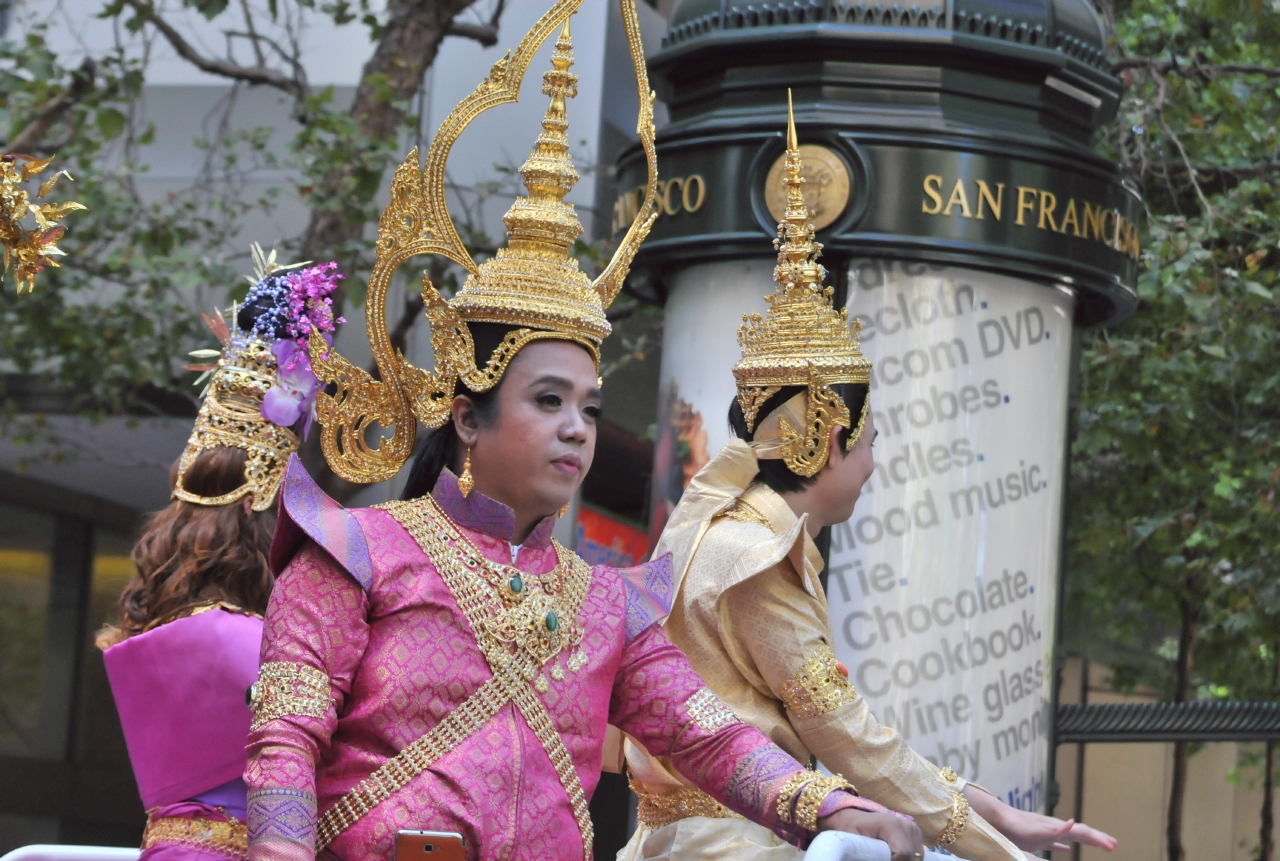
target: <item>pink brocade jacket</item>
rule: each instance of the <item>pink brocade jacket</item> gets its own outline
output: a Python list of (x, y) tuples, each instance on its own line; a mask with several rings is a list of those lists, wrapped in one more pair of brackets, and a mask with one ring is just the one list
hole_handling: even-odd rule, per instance
[[(304, 861), (315, 857), (318, 819), (364, 779), (434, 727), (493, 676), (463, 611), (436, 566), (405, 527), (384, 509), (343, 509), (319, 490), (294, 457), (285, 480), (272, 563), (280, 574), (267, 611), (247, 770), (250, 859)], [(343, 860), (392, 859), (395, 833), (402, 828), (461, 832), (471, 859), (580, 859), (591, 856), (579, 823), (599, 778), (606, 725), (612, 722), (657, 755), (667, 756), (681, 773), (720, 802), (799, 845), (813, 835), (791, 821), (796, 798), (779, 799), (802, 766), (716, 700), (656, 623), (671, 607), (671, 565), (668, 557), (631, 570), (594, 567), (580, 613), (584, 664), (575, 672), (559, 672), (537, 695), (566, 749), (585, 797), (574, 803), (543, 739), (511, 700), (473, 732), (337, 835), (326, 849)], [(477, 492), (463, 498), (452, 475), (445, 471), (431, 495), (456, 529), (489, 558), (537, 578), (556, 567), (549, 517), (512, 554), (513, 511)], [(836, 790), (825, 796), (820, 816), (844, 807), (882, 808)]]

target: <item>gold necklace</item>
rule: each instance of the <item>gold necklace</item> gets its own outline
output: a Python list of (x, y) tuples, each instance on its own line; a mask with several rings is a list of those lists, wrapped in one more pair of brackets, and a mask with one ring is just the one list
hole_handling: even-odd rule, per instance
[[(506, 667), (522, 652), (532, 658), (524, 673), (539, 692), (546, 692), (550, 686), (539, 671), (563, 652), (574, 652), (563, 665), (576, 674), (588, 661), (580, 647), (584, 630), (576, 618), (589, 586), (591, 570), (585, 562), (553, 540), (557, 563), (549, 577), (528, 574), (512, 566), (488, 560), (452, 522), (430, 496), (409, 502), (392, 502), (377, 507), (390, 511), (410, 532), (440, 571), (473, 628), (477, 641), (492, 666)], [(564, 680), (564, 667), (556, 660), (548, 672), (553, 681)]]

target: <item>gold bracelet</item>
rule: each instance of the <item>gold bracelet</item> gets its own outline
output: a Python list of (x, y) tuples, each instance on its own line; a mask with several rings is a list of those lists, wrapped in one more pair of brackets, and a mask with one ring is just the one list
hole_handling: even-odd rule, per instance
[(857, 796), (857, 789), (839, 774), (831, 777), (822, 776), (806, 784), (802, 789), (795, 808), (795, 823), (803, 829), (813, 832), (818, 830), (818, 814), (823, 802), (832, 791), (845, 790)]
[(951, 818), (947, 825), (938, 835), (935, 840), (936, 845), (947, 846), (954, 844), (964, 832), (968, 824), (970, 809), (968, 802), (962, 794), (953, 792), (953, 808)]
[(784, 823), (789, 823), (793, 821), (792, 812), (796, 795), (804, 786), (820, 777), (816, 772), (804, 769), (791, 775), (779, 790), (777, 802), (777, 813), (780, 820)]

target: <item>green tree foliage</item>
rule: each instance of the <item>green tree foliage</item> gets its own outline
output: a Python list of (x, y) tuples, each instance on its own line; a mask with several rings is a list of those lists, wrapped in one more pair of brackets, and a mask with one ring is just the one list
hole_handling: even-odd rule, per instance
[[(1072, 455), (1066, 645), (1114, 668), (1119, 687), (1149, 686), (1175, 702), (1200, 697), (1276, 697), (1273, 667), (1280, 609), (1276, 484), (1280, 477), (1280, 310), (1277, 306), (1280, 229), (1280, 89), (1280, 8), (1268, 0), (1137, 0), (1105, 7), (1118, 71), (1129, 85), (1118, 118), (1104, 142), (1140, 181), (1148, 210), (1136, 316), (1117, 327), (1083, 335), (1077, 426)], [(1178, 746), (1169, 821), (1169, 858), (1181, 858), (1180, 819), (1187, 747)]]

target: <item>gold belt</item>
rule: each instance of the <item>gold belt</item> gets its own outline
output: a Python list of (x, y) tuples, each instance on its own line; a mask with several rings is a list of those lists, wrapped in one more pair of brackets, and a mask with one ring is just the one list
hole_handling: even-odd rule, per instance
[(631, 787), (638, 797), (637, 822), (655, 830), (683, 819), (691, 817), (699, 817), (729, 819), (744, 819), (700, 789), (688, 787), (670, 793), (660, 794), (644, 792), (631, 780)]
[(225, 821), (203, 818), (161, 817), (157, 818), (149, 815), (144, 831), (140, 848), (144, 850), (160, 846), (180, 846), (220, 856), (235, 861), (247, 861), (247, 824), (234, 818)]

